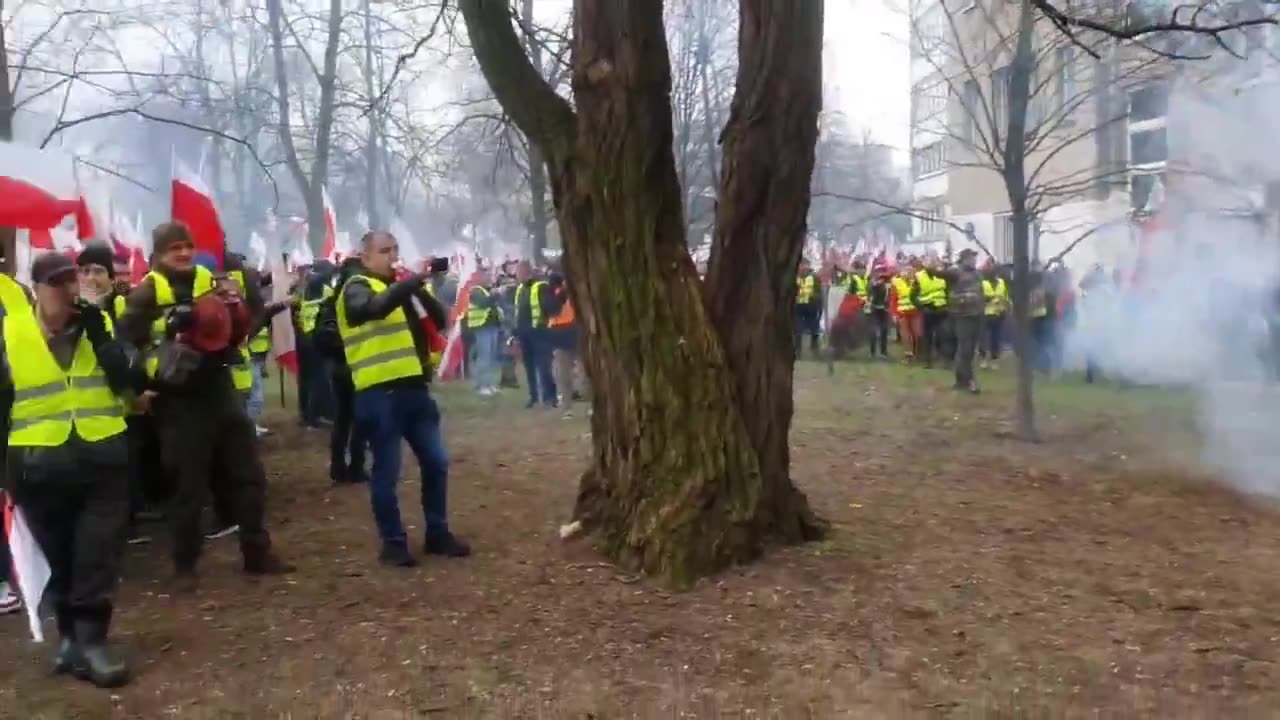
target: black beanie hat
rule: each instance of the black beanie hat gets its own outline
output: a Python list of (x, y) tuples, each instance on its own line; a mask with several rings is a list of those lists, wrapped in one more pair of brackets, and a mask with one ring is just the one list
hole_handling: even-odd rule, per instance
[(85, 246), (76, 259), (76, 266), (81, 267), (92, 265), (97, 265), (106, 269), (107, 275), (113, 279), (115, 275), (114, 268), (115, 255), (107, 245), (100, 243), (95, 243)]

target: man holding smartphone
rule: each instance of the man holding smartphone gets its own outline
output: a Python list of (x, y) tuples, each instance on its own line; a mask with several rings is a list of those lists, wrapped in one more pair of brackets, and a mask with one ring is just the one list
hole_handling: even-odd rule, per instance
[[(432, 373), (431, 348), (424, 323), (429, 321), (438, 329), (446, 328), (447, 312), (424, 287), (430, 275), (416, 272), (397, 282), (394, 271), (399, 260), (397, 239), (388, 232), (371, 231), (361, 239), (361, 269), (340, 288), (337, 308), (338, 329), (355, 391), (354, 405), (357, 428), (367, 440), (373, 458), (370, 485), (371, 506), (382, 544), (379, 560), (386, 565), (410, 568), (418, 563), (409, 549), (395, 491), (401, 468), (401, 440), (407, 441), (420, 466), (422, 482), (421, 496), (426, 525), (423, 553), (453, 557), (469, 556), (470, 548), (451, 534), (447, 521), (448, 456), (444, 444), (439, 409), (428, 390)], [(430, 271), (447, 270), (448, 258), (431, 261)]]

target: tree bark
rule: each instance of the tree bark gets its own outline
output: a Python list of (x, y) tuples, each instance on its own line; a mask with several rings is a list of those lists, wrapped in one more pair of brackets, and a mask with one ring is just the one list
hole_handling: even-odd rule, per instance
[[(370, 227), (377, 228), (383, 227), (378, 187), (379, 149), (381, 107), (370, 107), (367, 117), (368, 124), (365, 151), (366, 174), (365, 191), (366, 210)], [(375, 98), (375, 73), (373, 47), (373, 14), (371, 8), (371, 0), (363, 0), (363, 29), (364, 37), (363, 70), (366, 94), (372, 104)]]
[[(534, 142), (530, 141), (526, 143), (528, 150), (527, 155), (530, 197), (530, 211), (528, 224), (531, 246), (531, 257), (537, 263), (545, 262), (545, 252), (547, 245), (548, 207), (547, 203), (548, 181), (546, 164), (542, 153)], [(522, 9), (523, 35), (530, 58), (540, 77), (545, 77), (541, 48), (536, 41), (533, 30), (533, 0), (523, 0)]]
[[(7, 48), (6, 26), (0, 22), (0, 141), (7, 142), (12, 140), (15, 105), (9, 72)], [(16, 233), (13, 227), (0, 227), (0, 272), (13, 277), (16, 269)], [(0, 9), (4, 3), (0, 0)]]
[(723, 133), (723, 163), (716, 215), (716, 226), (705, 291), (707, 305), (724, 342), (732, 372), (737, 401), (758, 454), (768, 517), (762, 518), (768, 535), (790, 543), (818, 538), (822, 530), (803, 496), (790, 481), (789, 434), (793, 410), (795, 276), (805, 241), (822, 97), (823, 2), (778, 3), (767, 0), (740, 0), (739, 69), (728, 123)]
[(1027, 113), (1031, 95), (1031, 81), (1035, 64), (1033, 41), (1034, 33), (1034, 11), (1030, 0), (1023, 0), (1019, 9), (1018, 34), (1010, 67), (1008, 98), (1007, 132), (1004, 150), (1004, 180), (1009, 198), (1014, 233), (1013, 242), (1014, 266), (1011, 301), (1014, 315), (1014, 347), (1017, 358), (1017, 377), (1015, 399), (1015, 423), (1018, 437), (1028, 441), (1039, 441), (1034, 412), (1034, 349), (1030, 333), (1030, 303), (1031, 285), (1030, 262), (1030, 220), (1025, 162)]
[(268, 15), (268, 26), (271, 37), (276, 89), (278, 139), (284, 151), (286, 163), (304, 199), (308, 225), (308, 243), (315, 252), (323, 247), (325, 236), (325, 218), (322, 189), (327, 180), (336, 94), (337, 64), (343, 14), (342, 0), (330, 0), (326, 42), (322, 65), (317, 80), (320, 87), (319, 105), (316, 111), (316, 123), (313, 151), (314, 155), (309, 168), (304, 168), (293, 140), (292, 115), (289, 98), (290, 85), (284, 53), (283, 26), (283, 9), (281, 0), (266, 0)]
[(795, 514), (793, 494), (779, 507), (778, 480), (761, 478), (761, 459), (736, 396), (737, 383), (687, 250), (679, 186), (672, 154), (671, 82), (661, 5), (647, 0), (575, 0), (573, 82), (576, 113), (544, 83), (521, 49), (505, 0), (464, 0), (460, 3), (479, 62), (499, 101), (547, 158), (552, 195), (564, 240), (565, 271), (575, 307), (585, 326), (585, 360), (593, 389), (593, 463), (583, 477), (575, 516), (596, 533), (601, 550), (624, 568), (647, 572), (676, 587), (688, 587), (700, 576), (757, 557), (772, 539), (793, 539), (777, 530), (802, 524), (780, 514)]

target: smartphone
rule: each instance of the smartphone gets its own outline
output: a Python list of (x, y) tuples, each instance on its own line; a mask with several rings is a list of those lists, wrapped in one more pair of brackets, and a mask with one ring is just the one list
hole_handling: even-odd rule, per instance
[(429, 272), (433, 274), (440, 273), (448, 273), (450, 266), (450, 259), (447, 257), (439, 257), (432, 260), (429, 267)]

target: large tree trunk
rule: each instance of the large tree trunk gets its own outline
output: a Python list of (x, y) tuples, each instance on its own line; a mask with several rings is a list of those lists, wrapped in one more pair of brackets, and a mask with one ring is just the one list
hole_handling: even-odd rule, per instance
[(791, 543), (816, 538), (821, 531), (804, 497), (790, 481), (789, 434), (793, 409), (795, 275), (805, 240), (822, 93), (823, 3), (819, 1), (778, 3), (767, 0), (740, 0), (739, 71), (724, 140), (723, 159), (715, 235), (705, 291), (707, 304), (720, 332), (730, 362), (738, 405), (758, 454), (767, 518), (761, 518), (772, 537)]
[(566, 274), (575, 305), (586, 326), (586, 364), (593, 386), (593, 464), (583, 478), (576, 515), (598, 537), (601, 550), (625, 568), (644, 571), (680, 588), (715, 570), (756, 557), (771, 539), (803, 537), (778, 531), (785, 526), (799, 527), (794, 492), (779, 506), (778, 479), (763, 480), (754, 435), (737, 400), (737, 382), (685, 246), (679, 187), (671, 147), (670, 70), (660, 4), (645, 0), (575, 0), (574, 90), (577, 114), (540, 79), (520, 47), (504, 0), (462, 0), (461, 5), (480, 65), (502, 105), (547, 157), (553, 196), (564, 242)]

